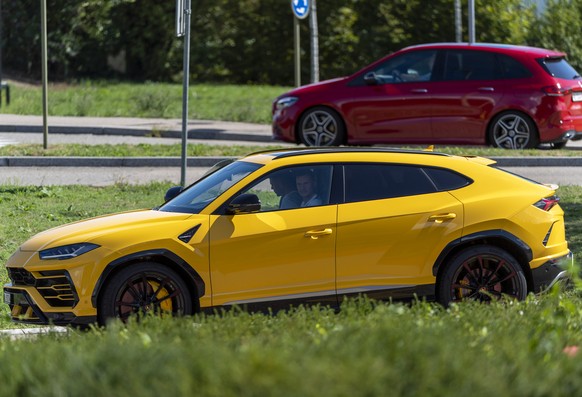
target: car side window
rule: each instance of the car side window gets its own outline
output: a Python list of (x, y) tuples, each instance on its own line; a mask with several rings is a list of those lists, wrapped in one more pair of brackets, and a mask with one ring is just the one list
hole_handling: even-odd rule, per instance
[(427, 167), (423, 169), (427, 174), (436, 186), (439, 191), (454, 190), (468, 185), (474, 182), (469, 178), (456, 172), (447, 169)]
[(503, 77), (508, 79), (525, 78), (531, 77), (532, 73), (523, 65), (517, 60), (507, 55), (503, 54), (498, 54), (499, 59)]
[(421, 168), (416, 166), (385, 164), (349, 164), (344, 166), (345, 178), (345, 202), (355, 202), (391, 198), (437, 192), (437, 189), (435, 185)]
[(241, 194), (254, 194), (258, 196), (261, 204), (260, 212), (283, 210), (324, 205), (329, 204), (330, 200), (332, 177), (332, 165), (320, 165), (287, 167), (271, 172), (241, 191), (237, 196)]
[(496, 54), (491, 52), (471, 50), (448, 50), (446, 53), (445, 63), (444, 80), (452, 81), (467, 80), (493, 80), (501, 78), (502, 74), (498, 64)]
[(372, 72), (378, 84), (395, 84), (411, 82), (417, 82), (430, 81), (437, 52), (436, 50), (427, 50), (423, 51), (417, 51), (406, 53), (394, 58), (389, 59), (375, 68)]

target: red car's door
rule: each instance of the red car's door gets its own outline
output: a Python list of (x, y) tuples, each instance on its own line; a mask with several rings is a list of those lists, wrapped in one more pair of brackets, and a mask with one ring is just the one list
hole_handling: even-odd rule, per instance
[(350, 134), (350, 141), (354, 143), (395, 142), (425, 142), (431, 139), (431, 118), (432, 114), (431, 101), (431, 80), (434, 62), (437, 54), (437, 50), (422, 50), (409, 52), (390, 58), (378, 65), (374, 69), (364, 72), (354, 80), (348, 84), (350, 92), (348, 98), (342, 105), (342, 111), (354, 129)]
[(431, 138), (430, 86), (430, 82), (410, 82), (399, 84), (384, 84), (369, 86), (355, 87), (353, 97), (358, 99), (344, 105), (344, 111), (348, 118), (356, 127), (356, 132), (353, 141), (370, 142), (380, 141), (385, 142), (408, 142), (425, 141)]
[(433, 110), (432, 129), (434, 139), (439, 142), (485, 144), (487, 123), (505, 95), (507, 81), (502, 79), (502, 73), (495, 53), (475, 50), (448, 50), (445, 56), (444, 71), (442, 80), (431, 84), (431, 93)]

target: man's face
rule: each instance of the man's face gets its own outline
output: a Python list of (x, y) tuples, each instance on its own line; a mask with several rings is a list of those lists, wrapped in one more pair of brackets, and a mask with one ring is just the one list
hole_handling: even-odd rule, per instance
[(297, 190), (300, 196), (305, 199), (310, 198), (314, 193), (315, 189), (315, 185), (313, 179), (308, 175), (299, 175), (296, 179)]

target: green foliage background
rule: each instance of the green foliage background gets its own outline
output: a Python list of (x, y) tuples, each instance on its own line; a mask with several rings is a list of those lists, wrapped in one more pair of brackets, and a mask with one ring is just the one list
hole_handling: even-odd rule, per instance
[[(175, 1), (169, 0), (47, 0), (50, 75), (52, 80), (117, 76), (107, 65), (107, 56), (126, 52), (127, 73), (116, 77), (138, 80), (180, 81), (182, 66), (182, 39), (177, 39), (174, 33)], [(191, 72), (193, 81), (244, 84), (250, 83), (291, 85), (293, 81), (293, 20), (289, 0), (194, 0), (192, 14)], [(448, 0), (317, 0), (320, 48), (321, 79), (326, 79), (352, 73), (372, 61), (405, 46), (429, 42), (454, 41), (454, 1)], [(476, 0), (476, 41), (532, 45), (562, 50), (569, 53), (571, 62), (580, 70), (582, 65), (582, 38), (579, 34), (582, 27), (582, 0), (548, 0), (545, 13), (537, 13), (533, 6), (522, 0)], [(4, 64), (7, 71), (34, 79), (40, 77), (40, 9), (38, 0), (2, 0)], [(303, 20), (301, 27), (303, 81), (309, 81), (309, 24)], [(462, 1), (464, 38), (467, 39), (467, 0)]]

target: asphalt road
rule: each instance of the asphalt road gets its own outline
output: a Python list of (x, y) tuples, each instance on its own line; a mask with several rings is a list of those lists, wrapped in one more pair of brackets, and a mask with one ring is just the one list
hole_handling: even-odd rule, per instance
[[(31, 185), (68, 185), (73, 184), (103, 186), (119, 183), (142, 184), (154, 181), (168, 181), (178, 184), (180, 177), (180, 167), (104, 167), (100, 168), (78, 167), (12, 167), (0, 167), (0, 184)], [(65, 134), (49, 134), (49, 144), (69, 143), (90, 144), (137, 144), (141, 143), (158, 144), (180, 144), (182, 139), (174, 138), (161, 138), (141, 136), (121, 135)], [(582, 167), (506, 167), (507, 170), (541, 182), (562, 185), (582, 185)], [(26, 132), (21, 133), (9, 132), (0, 132), (0, 146), (19, 143), (42, 143), (42, 134)], [(283, 143), (266, 141), (249, 140), (188, 139), (188, 143), (200, 143), (220, 145), (256, 145), (263, 146)], [(187, 171), (187, 182), (191, 183), (197, 179), (206, 171), (208, 167), (190, 167)], [(566, 148), (582, 152), (582, 141), (569, 142)]]
[[(1, 167), (0, 172), (0, 184), (7, 184), (23, 186), (28, 185), (80, 185), (105, 186), (119, 183), (136, 184), (145, 184), (154, 181), (167, 181), (179, 185), (181, 171), (179, 167), (71, 167)], [(506, 170), (543, 183), (563, 185), (582, 185), (582, 167), (504, 167)], [(188, 184), (196, 180), (206, 171), (208, 167), (188, 167), (186, 175)]]

